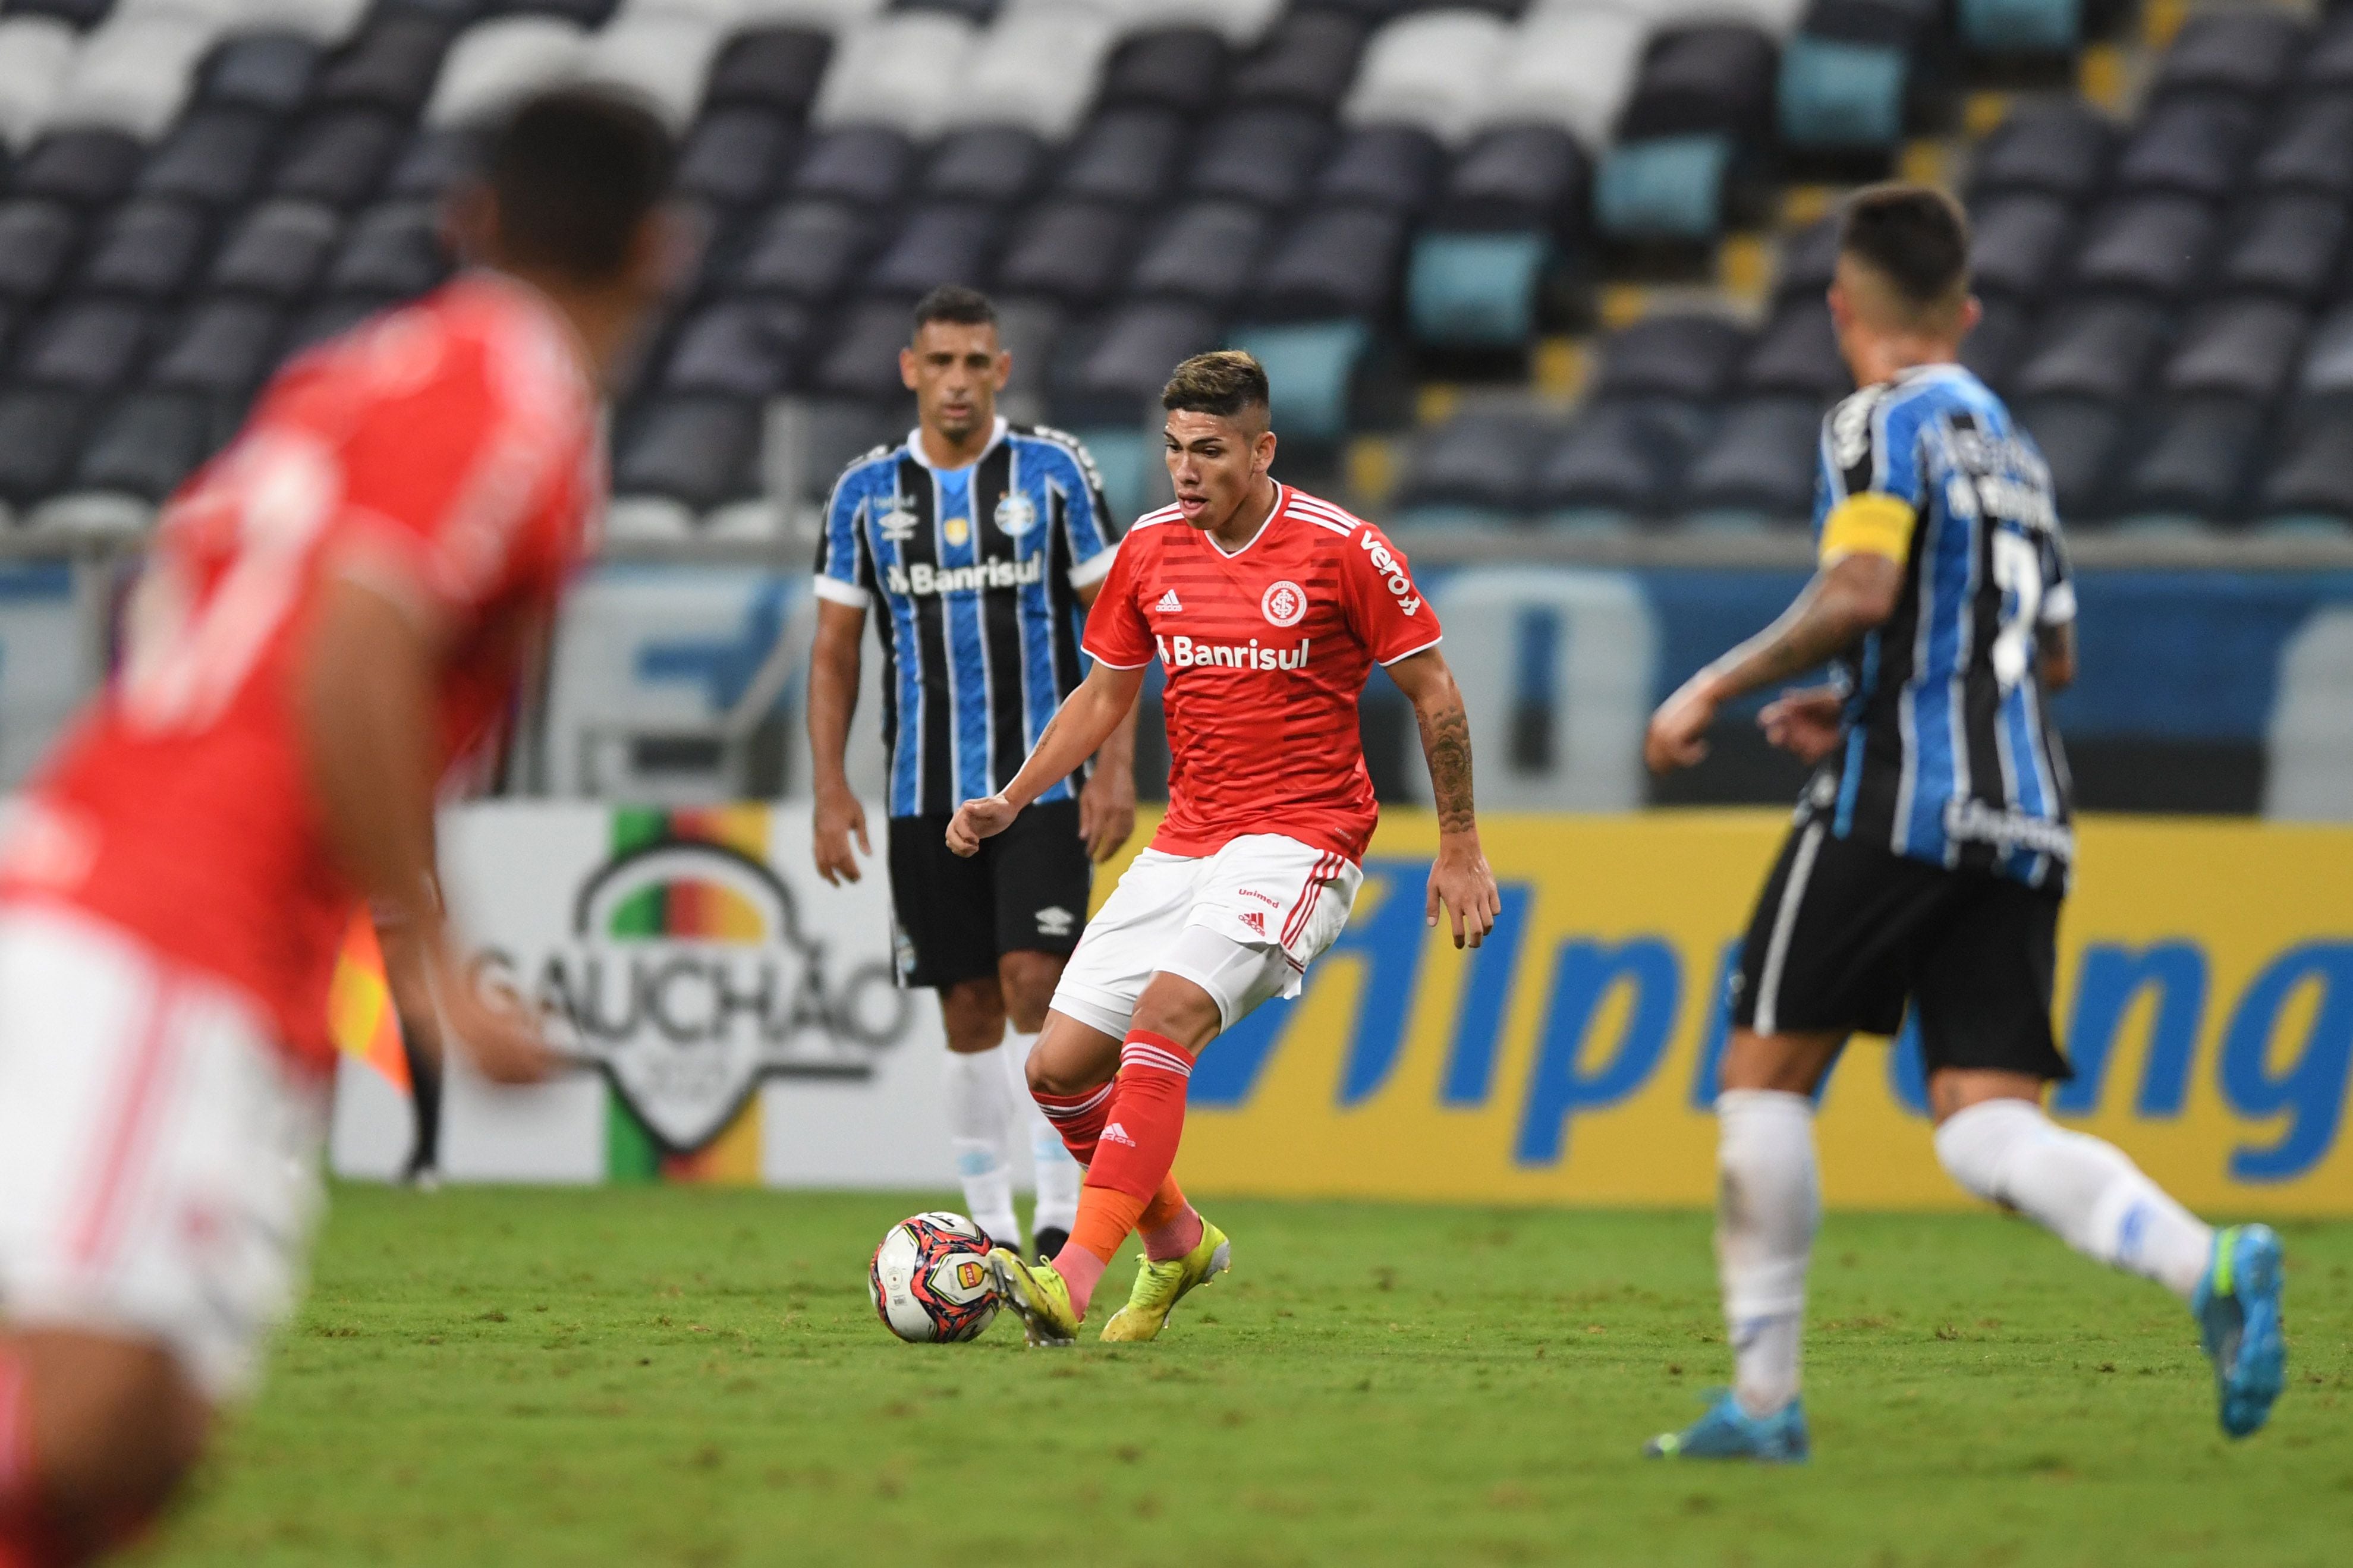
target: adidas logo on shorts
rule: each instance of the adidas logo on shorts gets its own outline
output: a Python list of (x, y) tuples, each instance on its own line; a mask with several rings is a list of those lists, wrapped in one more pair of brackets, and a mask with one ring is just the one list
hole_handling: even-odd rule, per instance
[(1100, 1136), (1099, 1142), (1118, 1143), (1135, 1148), (1134, 1142), (1119, 1122), (1110, 1122)]
[(1181, 613), (1182, 606), (1177, 595), (1173, 589), (1166, 590), (1155, 608), (1161, 613)]
[(1265, 936), (1265, 923), (1263, 914), (1260, 911), (1253, 910), (1241, 912), (1240, 919), (1261, 936)]

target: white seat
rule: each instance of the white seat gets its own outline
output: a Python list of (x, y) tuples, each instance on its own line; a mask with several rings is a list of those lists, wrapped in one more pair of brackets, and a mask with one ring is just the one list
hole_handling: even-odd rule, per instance
[(588, 36), (581, 67), (582, 79), (612, 85), (643, 95), (658, 108), (674, 131), (682, 132), (691, 121), (703, 95), (712, 62), (728, 36), (718, 23), (689, 13), (642, 13), (617, 18), (599, 32)]
[[(1655, 30), (1711, 23), (1742, 23), (1753, 26), (1777, 38), (1786, 38), (1795, 30), (1807, 7), (1807, 0), (1609, 0), (1612, 5), (1621, 6), (1645, 18)], [(1567, 14), (1587, 8), (1572, 0), (1538, 0), (1529, 19), (1540, 15)]]
[(43, 129), (79, 47), (79, 35), (64, 21), (47, 16), (14, 16), (0, 20), (0, 140), (19, 152), (28, 147)]
[(1506, 59), (1514, 30), (1491, 13), (1467, 10), (1441, 10), (1411, 15), (1383, 26), (1368, 42), (1358, 73), (1342, 109), (1342, 119), (1352, 123), (1402, 123), (1420, 127), (1445, 141), (1459, 141), (1470, 132), (1482, 96), (1491, 89)]
[(86, 36), (49, 110), (45, 129), (100, 127), (124, 131), (143, 140), (154, 140), (176, 119), (192, 91), (198, 63), (218, 37), (216, 17), (196, 11), (152, 11), (145, 15), (110, 20)]
[(967, 73), (955, 95), (950, 121), (956, 124), (992, 123), (1019, 125), (1051, 142), (1068, 138), (1095, 97), (1106, 58), (1116, 38), (1113, 17), (1100, 8), (1067, 0), (1060, 4), (1027, 5), (1006, 15), (978, 37)]
[(1481, 96), (1472, 121), (1476, 128), (1527, 122), (1556, 124), (1571, 131), (1588, 150), (1598, 151), (1609, 145), (1617, 120), (1636, 85), (1651, 26), (1631, 11), (1584, 5), (1575, 9), (1557, 9), (1531, 18), (1516, 29), (1497, 77)]
[(812, 121), (824, 126), (874, 122), (893, 127), (918, 140), (930, 139), (945, 127), (960, 96), (976, 40), (976, 28), (960, 18), (936, 12), (898, 12), (864, 23), (841, 36), (812, 110)]
[(585, 61), (588, 44), (577, 24), (548, 16), (502, 17), (478, 24), (461, 36), (449, 50), (426, 110), (425, 121), (435, 126), (456, 124), (486, 116), (530, 90), (575, 79)]

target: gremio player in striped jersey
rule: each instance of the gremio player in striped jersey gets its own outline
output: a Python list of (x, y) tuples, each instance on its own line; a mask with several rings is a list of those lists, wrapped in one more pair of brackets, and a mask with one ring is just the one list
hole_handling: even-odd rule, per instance
[(1736, 1383), (1692, 1428), (1653, 1440), (1653, 1456), (1802, 1460), (1809, 1443), (1797, 1390), (1805, 1278), (1819, 1211), (1812, 1098), (1852, 1032), (1894, 1034), (1908, 1001), (1919, 1023), (1938, 1159), (1964, 1189), (2034, 1219), (2082, 1254), (2164, 1284), (2191, 1307), (2215, 1369), (2222, 1427), (2236, 1437), (2261, 1427), (2283, 1383), (2279, 1242), (2261, 1225), (2211, 1230), (2108, 1143), (2050, 1122), (2039, 1103), (2048, 1083), (2072, 1076), (2050, 1027), (2056, 922), (2073, 855), (2066, 768), (2042, 699), (2073, 678), (2074, 602), (2043, 461), (2000, 401), (1955, 359), (1979, 310), (1968, 289), (1967, 220), (1949, 196), (1924, 186), (1891, 185), (1861, 192), (1847, 208), (1830, 302), (1842, 353), (1861, 390), (1828, 416), (1821, 438), (1818, 574), (1787, 615), (1688, 681), (1651, 719), (1647, 760), (1662, 773), (1699, 759), (1704, 732), (1725, 701), (1831, 661), (1833, 685), (1784, 695), (1760, 716), (1768, 739), (1820, 767), (1757, 907), (1744, 951), (1719, 1099), (1718, 1258)]

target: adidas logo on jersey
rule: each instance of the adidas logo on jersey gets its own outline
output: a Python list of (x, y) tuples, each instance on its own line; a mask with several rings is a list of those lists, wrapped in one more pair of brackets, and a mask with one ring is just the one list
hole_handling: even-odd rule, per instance
[(1122, 1124), (1114, 1121), (1107, 1125), (1100, 1136), (1099, 1142), (1123, 1144), (1132, 1148), (1136, 1146), (1134, 1141), (1125, 1131)]
[(1155, 606), (1157, 613), (1169, 614), (1179, 613), (1182, 609), (1182, 605), (1174, 589), (1165, 591)]
[(1155, 637), (1163, 665), (1169, 669), (1209, 666), (1272, 671), (1304, 668), (1308, 662), (1311, 642), (1303, 637), (1293, 648), (1263, 647), (1255, 637), (1247, 644), (1214, 644), (1182, 636)]
[(1262, 937), (1266, 934), (1264, 915), (1260, 910), (1252, 910), (1240, 912), (1241, 921)]

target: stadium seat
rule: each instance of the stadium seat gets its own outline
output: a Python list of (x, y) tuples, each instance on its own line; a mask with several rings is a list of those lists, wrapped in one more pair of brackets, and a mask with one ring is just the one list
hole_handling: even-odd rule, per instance
[(733, 287), (747, 291), (778, 295), (813, 304), (827, 302), (841, 295), (875, 241), (873, 221), (858, 208), (832, 201), (794, 201), (771, 211), (761, 222), (737, 266)]
[(1058, 195), (1141, 208), (1162, 200), (1176, 179), (1189, 138), (1184, 119), (1175, 110), (1155, 107), (1106, 110), (1080, 133), (1054, 184)]
[(1430, 206), (1447, 169), (1445, 149), (1426, 132), (1400, 124), (1356, 127), (1345, 132), (1313, 186), (1314, 200), (1324, 205), (1354, 204), (1390, 210), (1408, 216), (1419, 215)]
[(201, 394), (151, 392), (135, 394), (100, 414), (79, 454), (69, 483), (74, 490), (127, 495), (152, 506), (159, 504), (233, 433), (234, 425), (227, 416), (234, 409)]
[(251, 393), (273, 368), (288, 323), (282, 311), (271, 303), (249, 299), (216, 299), (202, 303), (187, 314), (172, 338), (168, 339), (145, 376), (148, 385), (162, 388), (236, 395)]
[(1229, 345), (1253, 353), (1266, 369), (1271, 391), (1273, 426), (1287, 441), (1336, 442), (1350, 433), (1350, 395), (1353, 377), (1371, 342), (1371, 331), (1361, 320), (1340, 320), (1306, 324), (1253, 327), (1233, 332)]
[(957, 96), (946, 87), (964, 79), (974, 47), (976, 31), (967, 21), (937, 12), (902, 11), (887, 13), (841, 34), (810, 112), (813, 123), (827, 127), (871, 123), (889, 126), (920, 141), (938, 135), (956, 112)]
[(2311, 29), (2298, 16), (2271, 7), (2252, 7), (2191, 16), (2174, 37), (2159, 66), (2154, 90), (2158, 96), (2184, 92), (2221, 92), (2259, 100), (2287, 86), (2312, 41)]
[(1217, 318), (1197, 304), (1156, 300), (1127, 305), (1113, 312), (1057, 383), (1054, 392), (1060, 422), (1067, 425), (1140, 423), (1148, 416), (1157, 422), (1157, 397), (1172, 368), (1185, 359), (1216, 345)]
[(844, 468), (879, 446), (893, 445), (907, 436), (910, 420), (900, 398), (880, 401), (824, 396), (808, 400), (803, 469), (806, 500), (823, 501)]
[(1122, 209), (1094, 203), (1057, 202), (1033, 211), (1024, 220), (1000, 262), (996, 288), (1011, 297), (1031, 296), (1072, 308), (1089, 307), (1108, 299), (1126, 273), (1139, 219)]
[(808, 307), (784, 300), (733, 300), (710, 305), (689, 321), (680, 331), (659, 378), (665, 394), (714, 394), (740, 399), (763, 400), (779, 395), (797, 383), (804, 374), (802, 357), (815, 337), (815, 322)]
[(1282, 237), (1258, 272), (1245, 304), (1250, 316), (1260, 321), (1304, 321), (1345, 316), (1364, 322), (1384, 321), (1393, 317), (1406, 239), (1406, 223), (1398, 215), (1374, 208), (1341, 206), (1313, 212), (1301, 219)]
[(928, 197), (972, 201), (1002, 207), (1016, 203), (1031, 192), (1047, 171), (1049, 152), (1035, 132), (1011, 125), (984, 125), (952, 133), (944, 141), (924, 169), (920, 181), (920, 193)]
[(441, 197), (463, 176), (479, 169), (481, 139), (477, 132), (453, 128), (422, 128), (412, 136), (385, 179), (382, 193), (388, 197), (415, 200), (430, 200)]
[(698, 515), (757, 493), (763, 413), (759, 404), (737, 399), (699, 397), (659, 401), (638, 412), (618, 448), (612, 477), (616, 497), (654, 497), (676, 502)]
[(1840, 219), (1834, 215), (1818, 220), (1782, 238), (1773, 286), (1776, 299), (1784, 302), (1793, 297), (1821, 298), (1832, 279), (1838, 254)]
[(1335, 140), (1333, 127), (1324, 116), (1303, 109), (1248, 109), (1226, 114), (1205, 127), (1187, 172), (1187, 190), (1196, 196), (1229, 198), (1275, 208), (1289, 208), (1300, 201)]
[(1440, 519), (1499, 523), (1524, 520), (1537, 503), (1534, 479), (1541, 454), (1561, 435), (1557, 426), (1517, 414), (1474, 412), (1461, 415), (1422, 434), (1415, 443), (1397, 500), (1400, 524), (1427, 526)]
[(13, 16), (35, 17), (58, 21), (76, 31), (87, 31), (104, 20), (115, 5), (117, 0), (7, 0), (0, 5), (0, 11)]
[(234, 107), (200, 108), (185, 118), (151, 156), (132, 186), (136, 195), (182, 198), (216, 210), (236, 205), (251, 193), (266, 159), (273, 153), (274, 119), (260, 110)]
[(31, 144), (47, 125), (48, 112), (71, 66), (79, 41), (72, 26), (54, 16), (12, 16), (0, 17), (0, 141), (20, 152)]
[(820, 390), (834, 396), (874, 402), (894, 402), (903, 396), (897, 361), (898, 351), (907, 343), (910, 329), (909, 311), (902, 301), (869, 300), (847, 312), (846, 321), (819, 362), (814, 384)]
[(2064, 396), (2120, 403), (2138, 395), (2165, 333), (2165, 313), (2152, 303), (2122, 298), (2098, 298), (2055, 307), (2036, 328), (2037, 347), (2011, 377), (2015, 395), (2021, 398)]
[(1234, 49), (1247, 48), (1261, 42), (1285, 10), (1285, 0), (1102, 0), (1106, 4), (1122, 6), (1123, 14), (1140, 26), (1198, 26), (1216, 30)]
[(337, 293), (411, 297), (428, 291), (445, 277), (450, 265), (443, 247), (437, 211), (427, 205), (395, 201), (357, 216), (325, 279), (326, 288)]
[(1543, 233), (1465, 234), (1425, 232), (1413, 241), (1407, 284), (1407, 313), (1412, 337), (1424, 345), (1445, 348), (1511, 348), (1525, 343), (1535, 331), (1538, 284), (1553, 252), (1553, 242)]
[[(332, 46), (353, 37), (377, 0), (227, 0), (218, 6), (224, 32), (246, 29), (297, 31), (325, 46)], [(179, 8), (189, 4), (189, 0), (155, 0), (156, 8)], [(129, 5), (118, 0), (116, 16), (129, 9)], [(198, 0), (199, 5), (210, 4), (212, 0)]]
[(341, 216), (333, 209), (314, 204), (273, 201), (250, 209), (224, 240), (216, 254), (206, 282), (212, 291), (248, 294), (290, 305), (308, 293), (339, 247), (343, 228)]
[(2353, 465), (2345, 461), (2345, 453), (2353, 450), (2353, 406), (2340, 405), (2306, 421), (2289, 434), (2261, 482), (2256, 505), (2261, 515), (2320, 514), (2353, 520)]
[(289, 361), (310, 349), (345, 333), (385, 308), (390, 301), (380, 295), (345, 295), (321, 300), (297, 317), (281, 347), (281, 362)]
[(2096, 211), (2087, 222), (2073, 269), (2074, 281), (2084, 288), (2132, 290), (2168, 300), (2180, 298), (2202, 277), (2217, 227), (2216, 212), (2205, 203), (2181, 195), (2155, 195), (2123, 198)]
[(469, 27), (448, 47), (424, 111), (427, 123), (438, 126), (479, 122), (525, 91), (577, 76), (587, 47), (579, 25), (551, 15), (495, 16)]
[[(1382, 26), (1371, 38), (1340, 113), (1346, 124), (1400, 124), (1417, 127), (1450, 142), (1463, 141), (1474, 123), (1482, 91), (1500, 77), (1516, 34), (1500, 17), (1473, 10), (1452, 8), (1411, 13)], [(1311, 11), (1297, 18), (1302, 25), (1318, 16)]]
[(111, 19), (85, 37), (47, 110), (46, 124), (52, 129), (107, 129), (120, 131), (151, 142), (175, 120), (193, 93), (198, 65), (224, 30), (225, 18), (198, 10), (158, 9), (141, 15)]
[(1328, 120), (1359, 76), (1360, 57), (1365, 53), (1366, 33), (1362, 22), (1331, 8), (1308, 7), (1288, 11), (1263, 38), (1256, 50), (1237, 63), (1228, 82), (1228, 102), (1241, 104), (1282, 104), (1300, 106)]
[(1958, 0), (1957, 10), (1957, 31), (1963, 41), (1977, 52), (1992, 55), (2070, 54), (2076, 48), (2083, 32), (2082, 0)]
[(1880, 150), (1891, 148), (1901, 139), (1911, 63), (1904, 48), (1887, 44), (1824, 37), (1810, 31), (1795, 36), (1781, 53), (1777, 97), (1780, 139), (1788, 146), (1810, 150)]
[(795, 197), (830, 199), (879, 207), (895, 202), (907, 187), (915, 171), (916, 151), (909, 138), (898, 131), (881, 125), (855, 125), (831, 130), (810, 139), (787, 188)]
[(1008, 12), (977, 38), (969, 66), (956, 82), (952, 122), (1018, 125), (1050, 142), (1067, 141), (1094, 98), (1114, 37), (1113, 19), (1078, 0), (1038, 0)]
[(1619, 144), (1603, 159), (1595, 184), (1595, 216), (1599, 228), (1613, 238), (1631, 240), (1712, 241), (1724, 226), (1726, 187), (1735, 151), (1733, 138), (1724, 133), (1656, 137)]
[(37, 388), (0, 393), (0, 500), (22, 511), (57, 493), (69, 476), (90, 414), (90, 399), (71, 392)]
[(1756, 398), (1732, 405), (1693, 460), (1683, 481), (1678, 507), (1686, 513), (1747, 514), (1762, 521), (1801, 522), (1810, 517), (1815, 488), (1822, 411), (1819, 400), (1810, 396)]
[(978, 285), (987, 279), (1003, 223), (998, 211), (975, 203), (940, 202), (919, 207), (911, 212), (896, 237), (886, 246), (867, 274), (863, 292), (913, 298), (944, 284)]
[(2225, 223), (2226, 248), (2213, 276), (2217, 288), (2232, 292), (2267, 291), (2308, 305), (2324, 297), (2336, 275), (2352, 216), (2343, 202), (2308, 193), (2292, 192), (2263, 198)]
[(1602, 363), (1595, 395), (1603, 397), (1669, 397), (1696, 403), (1716, 399), (1728, 390), (1748, 344), (1748, 335), (1736, 324), (1716, 314), (1693, 313), (1653, 316), (1609, 335), (1601, 346)]
[(682, 132), (693, 118), (703, 94), (710, 69), (726, 37), (718, 21), (693, 14), (672, 11), (628, 11), (586, 37), (577, 69), (583, 81), (625, 89), (654, 108), (674, 132)]
[(2327, 19), (2302, 58), (2296, 87), (2304, 92), (2335, 92), (2353, 89), (2353, 13), (2340, 6), (2322, 7)]
[(1191, 301), (1222, 312), (1239, 300), (1256, 270), (1256, 263), (1272, 234), (1272, 219), (1257, 208), (1239, 202), (1195, 202), (1179, 209), (1149, 237), (1131, 273), (1128, 292), (1138, 297), (1162, 297)]
[(726, 45), (713, 67), (706, 89), (706, 104), (712, 108), (738, 106), (762, 107), (795, 117), (804, 116), (818, 93), (834, 47), (828, 33), (802, 26), (764, 27), (737, 35)]
[(297, 33), (271, 32), (236, 35), (217, 46), (200, 73), (195, 100), (202, 105), (251, 109), (273, 115), (289, 114), (308, 100), (323, 51), (315, 40)]
[(681, 151), (675, 183), (681, 192), (729, 209), (761, 202), (769, 195), (781, 173), (790, 166), (797, 142), (797, 124), (779, 111), (754, 106), (737, 106), (715, 110), (692, 129)]
[(151, 342), (154, 324), (153, 314), (133, 303), (83, 297), (54, 307), (32, 329), (16, 359), (16, 381), (26, 385), (81, 393), (104, 393), (127, 381)]
[(2297, 379), (2297, 392), (2308, 398), (2336, 398), (2353, 393), (2353, 306), (2341, 306), (2326, 317), (2311, 335)]
[(313, 101), (327, 108), (375, 108), (413, 119), (429, 100), (457, 31), (449, 21), (413, 10), (388, 10), (381, 14), (318, 71)]
[(2111, 505), (2120, 517), (2184, 517), (2211, 522), (2233, 518), (2243, 510), (2249, 467), (2261, 442), (2267, 416), (2263, 405), (2230, 397), (2203, 397), (2179, 402), (2162, 410), (2153, 420), (2116, 480)]
[(79, 269), (78, 284), (97, 292), (119, 295), (153, 303), (174, 298), (188, 285), (205, 257), (211, 226), (204, 210), (189, 203), (144, 197), (124, 204), (100, 226), (89, 256)]
[(1639, 15), (1613, 6), (1576, 5), (1545, 8), (1530, 16), (1514, 33), (1493, 79), (1481, 84), (1472, 107), (1471, 124), (1473, 131), (1516, 125), (1555, 127), (1575, 135), (1583, 149), (1606, 148), (1634, 89), (1651, 25)]
[(1432, 219), (1437, 226), (1463, 231), (1537, 231), (1570, 243), (1582, 236), (1591, 168), (1579, 143), (1568, 132), (1546, 125), (1502, 126), (1480, 136), (1464, 152), (1446, 175)]
[(1718, 22), (1683, 26), (1657, 37), (1651, 45), (1633, 93), (1621, 116), (1617, 132), (1621, 141), (1721, 132), (1741, 144), (1768, 141), (1778, 53), (1771, 37), (1753, 26)]
[(2063, 398), (2022, 402), (2014, 410), (2017, 419), (2031, 435), (2051, 470), (2054, 494), (2063, 522), (2105, 516), (2107, 479), (2125, 426), (2125, 413), (2112, 402)]
[(2119, 191), (2168, 191), (2214, 202), (2233, 195), (2241, 186), (2262, 120), (2254, 107), (2235, 100), (2200, 96), (2163, 100), (2142, 120), (2125, 145), (2116, 163), (2115, 184)]
[(306, 122), (297, 130), (270, 181), (270, 195), (276, 198), (314, 201), (346, 209), (363, 205), (377, 192), (393, 163), (408, 141), (407, 128), (397, 116), (383, 110), (359, 110), (333, 113)]
[(1148, 495), (1160, 466), (1157, 437), (1148, 439), (1141, 428), (1131, 425), (1083, 428), (1071, 432), (1092, 458), (1103, 488), (1106, 504), (1113, 517), (1124, 526), (1150, 508)]
[(2341, 202), (2353, 198), (2353, 89), (2298, 102), (2287, 111), (2276, 134), (2254, 162), (2253, 181), (2263, 187), (2306, 190)]
[(2014, 300), (1995, 296), (1984, 299), (1982, 318), (1962, 344), (1958, 361), (1996, 391), (2007, 393), (2012, 374), (2029, 344), (2032, 313), (2029, 307)]
[(81, 238), (82, 220), (73, 208), (53, 201), (23, 198), (0, 202), (0, 299), (31, 302), (47, 295), (58, 286)]
[(1223, 97), (1229, 63), (1229, 46), (1221, 34), (1206, 26), (1160, 28), (1129, 37), (1110, 59), (1100, 91), (1103, 102), (1124, 105), (1157, 104), (1194, 117), (1205, 112)]
[(145, 144), (123, 131), (80, 129), (61, 131), (44, 136), (16, 165), (9, 190), (12, 195), (51, 198), (90, 210), (111, 204), (128, 189), (144, 159)]
[(1674, 510), (1677, 487), (1706, 433), (1709, 420), (1698, 406), (1671, 399), (1604, 399), (1589, 405), (1566, 437), (1544, 455), (1534, 476), (1533, 499), (1536, 508), (1557, 521), (1571, 513), (1578, 522), (1656, 518)]
[(1742, 358), (1736, 385), (1743, 395), (1789, 395), (1811, 399), (1816, 406), (1853, 391), (1852, 378), (1840, 353), (1826, 301), (1819, 297), (1792, 296), (1781, 306)]
[(2080, 205), (2102, 186), (2113, 160), (2117, 138), (2113, 122), (2084, 100), (2072, 100), (2021, 104), (1977, 150), (1972, 163), (1971, 199), (1979, 202), (1998, 193), (2038, 190)]
[(2012, 195), (1987, 203), (1971, 215), (1970, 267), (1974, 286), (1982, 293), (2001, 293), (2031, 303), (2042, 298), (2059, 279), (2075, 225), (2073, 208), (2057, 196), (2031, 192)]

